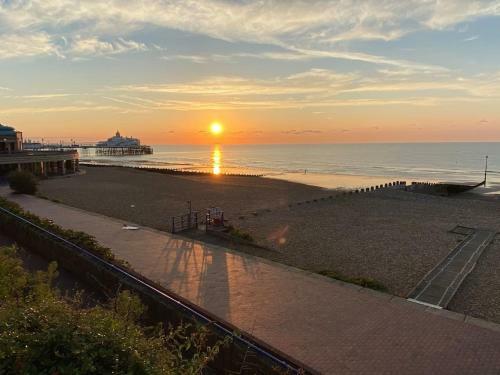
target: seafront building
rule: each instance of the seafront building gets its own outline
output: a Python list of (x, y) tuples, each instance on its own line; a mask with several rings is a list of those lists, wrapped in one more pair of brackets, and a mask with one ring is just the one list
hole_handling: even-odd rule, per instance
[(109, 138), (105, 141), (98, 142), (95, 146), (86, 146), (82, 149), (95, 148), (96, 150), (96, 154), (99, 155), (113, 156), (136, 155), (144, 155), (153, 153), (153, 149), (149, 146), (141, 145), (141, 141), (137, 138), (129, 137), (123, 137), (118, 130), (113, 137)]
[(78, 169), (79, 156), (76, 150), (29, 151), (23, 149), (23, 141), (22, 132), (16, 130), (12, 127), (0, 124), (0, 175), (4, 175), (14, 170), (26, 170), (43, 177), (53, 175), (63, 175), (67, 173), (75, 173)]
[(102, 141), (97, 143), (97, 147), (139, 147), (141, 146), (140, 141), (139, 139), (130, 137), (125, 137), (121, 136), (120, 132), (118, 130), (115, 135), (115, 136), (112, 137), (107, 139), (106, 141)]

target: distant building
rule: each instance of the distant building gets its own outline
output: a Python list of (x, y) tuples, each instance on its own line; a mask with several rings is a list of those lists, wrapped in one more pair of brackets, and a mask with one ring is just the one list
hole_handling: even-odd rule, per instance
[(23, 150), (23, 141), (22, 132), (16, 130), (12, 127), (0, 124), (0, 175), (4, 175), (14, 170), (26, 170), (40, 176), (58, 175), (77, 172), (78, 168), (79, 156), (77, 150), (57, 151), (35, 151)]
[(102, 141), (97, 143), (97, 147), (140, 147), (140, 140), (136, 138), (128, 137), (122, 137), (119, 131), (117, 131), (115, 135), (115, 136), (112, 137), (107, 139), (106, 141)]
[(30, 150), (34, 151), (43, 149), (44, 147), (44, 145), (40, 142), (32, 141), (28, 139), (23, 141), (23, 150)]

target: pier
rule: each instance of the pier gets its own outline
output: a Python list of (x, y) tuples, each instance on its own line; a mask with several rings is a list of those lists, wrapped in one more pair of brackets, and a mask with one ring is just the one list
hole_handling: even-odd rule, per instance
[[(110, 147), (97, 146), (95, 147), (96, 153), (96, 155), (115, 156), (138, 155), (146, 155), (153, 154), (153, 149), (149, 146), (127, 147), (118, 147), (114, 146)], [(89, 149), (88, 148), (81, 148), (83, 149)]]
[(35, 151), (59, 151), (80, 149), (83, 151), (94, 149), (96, 154), (96, 155), (107, 156), (117, 156), (140, 155), (146, 155), (153, 154), (153, 147), (145, 145), (133, 146), (103, 146), (96, 143), (84, 143), (76, 144), (78, 143), (64, 144), (41, 144), (31, 147), (25, 146), (25, 149)]

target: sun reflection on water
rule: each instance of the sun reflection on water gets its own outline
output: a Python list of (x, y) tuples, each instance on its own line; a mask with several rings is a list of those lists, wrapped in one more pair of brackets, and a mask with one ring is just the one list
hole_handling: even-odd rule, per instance
[(215, 145), (213, 150), (212, 153), (212, 173), (215, 175), (220, 175), (221, 173), (221, 152), (220, 147), (219, 145)]

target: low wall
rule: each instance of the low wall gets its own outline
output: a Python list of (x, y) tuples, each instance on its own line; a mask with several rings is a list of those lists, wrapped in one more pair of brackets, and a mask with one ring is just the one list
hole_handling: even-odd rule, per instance
[(160, 322), (174, 325), (186, 322), (208, 325), (216, 337), (233, 336), (233, 343), (228, 347), (222, 348), (217, 358), (211, 365), (218, 373), (226, 373), (230, 371), (239, 372), (244, 364), (245, 368), (252, 369), (251, 373), (264, 374), (273, 373), (275, 368), (282, 368), (285, 373), (298, 373), (298, 368), (305, 368), (308, 373), (316, 373), (254, 338), (245, 334), (234, 336), (237, 329), (229, 324), (218, 319), (207, 312), (129, 269), (125, 269), (117, 265), (108, 262), (62, 238), (16, 215), (5, 209), (0, 208), (0, 231), (25, 247), (49, 260), (56, 260), (60, 267), (64, 268), (89, 285), (104, 291), (108, 295), (113, 296), (121, 289), (128, 289), (139, 295), (142, 301), (148, 308), (148, 321)]
[(16, 152), (9, 154), (4, 154), (0, 155), (0, 164), (6, 164), (4, 165), (13, 164), (39, 163), (42, 162), (54, 162), (70, 160), (78, 160), (79, 156), (77, 151), (35, 151), (31, 152), (24, 151), (20, 152)]

